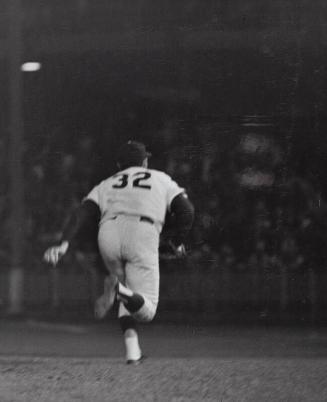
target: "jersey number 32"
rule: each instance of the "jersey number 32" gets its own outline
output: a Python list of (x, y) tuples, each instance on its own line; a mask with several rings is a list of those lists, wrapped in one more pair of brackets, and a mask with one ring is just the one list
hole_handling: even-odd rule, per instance
[(116, 189), (120, 189), (125, 188), (128, 184), (130, 179), (131, 181), (132, 179), (132, 186), (138, 188), (151, 190), (151, 186), (148, 182), (148, 181), (151, 177), (151, 173), (147, 172), (137, 172), (131, 176), (130, 178), (128, 174), (118, 174), (114, 177), (118, 180), (111, 186)]

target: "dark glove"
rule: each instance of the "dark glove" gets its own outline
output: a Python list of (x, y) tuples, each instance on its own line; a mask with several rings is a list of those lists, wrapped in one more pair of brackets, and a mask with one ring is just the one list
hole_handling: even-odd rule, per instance
[(161, 258), (164, 259), (179, 259), (185, 257), (187, 253), (186, 252), (185, 245), (182, 243), (178, 244), (178, 245), (174, 243), (171, 239), (169, 239), (161, 244), (159, 248), (159, 253)]

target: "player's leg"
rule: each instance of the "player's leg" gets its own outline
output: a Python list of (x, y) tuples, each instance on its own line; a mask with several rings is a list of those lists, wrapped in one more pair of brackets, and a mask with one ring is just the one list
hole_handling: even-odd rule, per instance
[(125, 266), (125, 286), (119, 283), (118, 291), (118, 295), (125, 307), (137, 321), (148, 322), (154, 318), (157, 309), (159, 290), (159, 258), (158, 253), (159, 233), (155, 226), (150, 224), (136, 221), (130, 223), (129, 229), (126, 233), (126, 247), (125, 251), (128, 256)]
[(96, 318), (101, 319), (105, 317), (113, 305), (115, 300), (119, 300), (129, 314), (135, 315), (135, 317), (140, 321), (151, 321), (155, 313), (155, 307), (152, 302), (142, 295), (140, 293), (134, 292), (129, 288), (123, 285), (114, 274), (109, 274), (104, 281), (104, 293), (95, 301), (95, 314)]
[(122, 332), (123, 332), (125, 349), (126, 353), (126, 360), (127, 364), (137, 364), (141, 361), (142, 357), (142, 353), (141, 348), (139, 343), (139, 339), (137, 325), (136, 321), (124, 307), (123, 303), (120, 303), (118, 312), (119, 316), (119, 321)]
[[(122, 331), (123, 331), (126, 354), (126, 360), (128, 364), (138, 364), (142, 361), (143, 357), (139, 342), (139, 338), (137, 328), (137, 321), (144, 322), (148, 322), (152, 320), (155, 315), (158, 301), (159, 283), (159, 275), (152, 275), (156, 272), (153, 266), (149, 268), (144, 267), (140, 270), (136, 269), (135, 265), (131, 264), (126, 264), (125, 269), (125, 280), (126, 286), (119, 282), (117, 288), (117, 297), (120, 301), (119, 310), (119, 319)], [(143, 275), (145, 271), (147, 274)]]
[(132, 314), (136, 312), (143, 306), (145, 302), (144, 297), (140, 294), (136, 292), (134, 292), (129, 288), (125, 286), (120, 282), (118, 280), (117, 287), (117, 298), (125, 307), (128, 312)]
[(158, 303), (159, 285), (159, 273), (156, 267), (150, 266), (143, 267), (137, 266), (131, 263), (127, 263), (125, 267), (125, 273), (126, 277), (125, 281), (126, 285), (118, 283), (117, 298), (123, 304), (125, 308), (137, 321), (144, 322), (149, 322), (154, 318), (157, 308)]
[(109, 273), (104, 280), (104, 291), (102, 295), (96, 300), (94, 307), (94, 314), (97, 319), (103, 319), (107, 314), (113, 305), (116, 299), (118, 279), (116, 275)]
[(117, 294), (118, 278), (122, 278), (124, 275), (124, 269), (120, 256), (121, 243), (120, 240), (119, 228), (114, 220), (109, 222), (101, 226), (98, 237), (99, 250), (105, 265), (108, 271), (108, 274), (104, 280), (104, 293), (96, 300), (95, 307), (95, 314), (96, 318), (101, 319), (107, 314), (113, 305)]
[[(103, 318), (111, 306), (116, 297), (120, 300), (126, 309), (136, 320), (146, 322), (152, 320), (155, 314), (158, 302), (159, 284), (159, 271), (158, 252), (159, 234), (157, 230), (154, 226), (147, 223), (142, 223), (138, 220), (126, 218), (121, 218), (101, 227), (99, 234), (99, 248), (104, 261), (111, 274), (106, 278), (105, 282), (104, 293), (99, 300), (96, 307), (98, 318)], [(118, 281), (117, 277), (121, 277), (125, 278), (125, 285)], [(121, 262), (122, 257), (127, 263), (123, 266)], [(123, 255), (120, 254), (122, 249), (124, 250)], [(119, 238), (123, 239), (122, 243)]]

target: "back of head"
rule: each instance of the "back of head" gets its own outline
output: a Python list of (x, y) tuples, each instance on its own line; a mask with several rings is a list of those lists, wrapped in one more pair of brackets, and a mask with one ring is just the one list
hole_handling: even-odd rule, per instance
[(136, 166), (142, 166), (145, 159), (152, 155), (148, 152), (147, 152), (144, 144), (140, 142), (134, 141), (128, 141), (126, 144), (122, 145), (118, 152), (116, 161), (120, 169), (125, 169), (129, 167)]

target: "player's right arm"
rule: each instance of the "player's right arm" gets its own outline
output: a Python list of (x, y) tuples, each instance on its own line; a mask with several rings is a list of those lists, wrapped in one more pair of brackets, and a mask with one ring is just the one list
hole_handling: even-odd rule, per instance
[(86, 198), (81, 204), (74, 212), (71, 216), (69, 220), (64, 228), (60, 244), (48, 248), (45, 252), (43, 257), (46, 262), (51, 264), (55, 266), (58, 262), (67, 252), (69, 248), (75, 240), (79, 232), (86, 226), (95, 222), (99, 223), (101, 214), (100, 209), (97, 203), (90, 199)]

